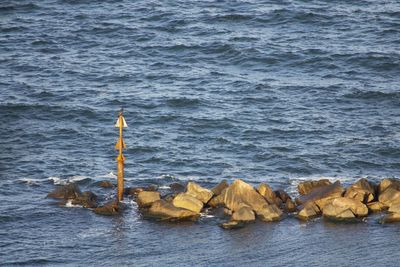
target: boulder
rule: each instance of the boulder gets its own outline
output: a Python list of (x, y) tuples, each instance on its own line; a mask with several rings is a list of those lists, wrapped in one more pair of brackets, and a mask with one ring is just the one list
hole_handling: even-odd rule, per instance
[(213, 194), (210, 190), (204, 188), (197, 184), (193, 182), (189, 182), (187, 186), (187, 190), (186, 193), (193, 196), (194, 197), (201, 201), (205, 204), (212, 198)]
[(118, 201), (112, 201), (105, 204), (94, 209), (92, 210), (97, 214), (110, 216), (115, 215), (119, 215), (122, 210), (122, 204), (117, 202)]
[(177, 193), (179, 193), (184, 192), (186, 187), (183, 185), (179, 183), (175, 182), (173, 184), (172, 182), (169, 186), (172, 192)]
[(89, 191), (85, 192), (84, 191), (81, 195), (76, 198), (72, 200), (71, 204), (76, 205), (80, 205), (86, 208), (93, 208), (97, 207), (97, 195)]
[(181, 208), (182, 208), (193, 211), (193, 212), (200, 213), (200, 212), (203, 207), (203, 202), (202, 202), (196, 198), (186, 193), (179, 193), (173, 200), (172, 204), (176, 207)]
[(300, 195), (304, 195), (308, 194), (315, 189), (316, 189), (320, 187), (324, 187), (333, 184), (327, 179), (321, 179), (319, 180), (310, 180), (299, 183), (298, 188), (298, 193), (299, 191)]
[(386, 210), (387, 208), (389, 208), (382, 203), (377, 201), (375, 202), (371, 202), (367, 204), (367, 206), (369, 210), (369, 211), (374, 212), (380, 212)]
[[(364, 217), (368, 215), (368, 209), (366, 205), (356, 199), (343, 197), (339, 197), (334, 199), (324, 206), (322, 210), (323, 216), (341, 219), (359, 217)], [(350, 215), (349, 211), (354, 215)]]
[(228, 221), (230, 222), (226, 222), (220, 225), (223, 229), (238, 229), (242, 228), (247, 224), (243, 221)]
[(158, 187), (154, 185), (149, 185), (151, 186), (143, 187), (131, 187), (125, 188), (124, 193), (125, 195), (136, 196), (141, 192), (144, 191), (157, 191)]
[(69, 184), (61, 186), (58, 187), (48, 194), (47, 197), (51, 198), (62, 199), (74, 199), (80, 197), (82, 194), (78, 186), (74, 183), (69, 183)]
[(160, 194), (159, 192), (149, 191), (142, 191), (138, 193), (137, 198), (137, 203), (140, 209), (141, 208), (145, 208), (151, 206), (155, 201), (160, 200)]
[(258, 186), (257, 190), (260, 195), (263, 196), (268, 203), (269, 204), (274, 204), (279, 205), (283, 202), (277, 200), (277, 197), (275, 193), (270, 186), (264, 183), (262, 183)]
[(286, 202), (284, 206), (284, 210), (287, 212), (296, 212), (297, 210), (295, 203), (289, 198), (286, 201)]
[(105, 188), (111, 188), (115, 187), (115, 185), (109, 181), (104, 180), (99, 182), (96, 184), (100, 187)]
[(265, 205), (261, 210), (257, 210), (256, 212), (258, 216), (261, 220), (270, 222), (273, 221), (277, 221), (281, 219), (283, 213), (282, 212), (275, 204), (271, 204), (269, 205)]
[(275, 191), (274, 191), (277, 197), (282, 200), (283, 203), (286, 203), (289, 198), (291, 201), (291, 198), (288, 193), (287, 194), (284, 190), (280, 189)]
[(395, 178), (386, 178), (382, 180), (381, 181), (378, 186), (378, 190), (379, 194), (383, 192), (388, 188), (390, 187), (395, 189), (396, 190), (400, 191), (400, 180)]
[(396, 186), (388, 186), (379, 196), (379, 202), (380, 202), (386, 206), (390, 207), (392, 205), (400, 202), (400, 191), (399, 191), (394, 187)]
[(388, 212), (393, 213), (400, 213), (400, 203), (395, 203), (389, 207)]
[(223, 199), (224, 194), (224, 190), (226, 190), (225, 188), (220, 195), (212, 197), (208, 203), (207, 204), (208, 206), (216, 208), (217, 207), (223, 206), (224, 204), (224, 197)]
[(336, 181), (335, 183), (328, 185), (323, 186), (319, 186), (306, 195), (300, 196), (297, 200), (297, 201), (300, 205), (304, 205), (304, 204), (309, 202), (313, 202), (318, 206), (321, 211), (325, 205), (332, 199), (339, 197), (341, 197), (344, 191), (344, 189), (340, 183), (340, 181)]
[(380, 223), (384, 224), (385, 223), (389, 223), (400, 222), (400, 213), (388, 213), (390, 214), (386, 214), (380, 221)]
[(313, 202), (309, 202), (304, 205), (304, 206), (300, 211), (297, 216), (299, 219), (304, 220), (308, 220), (316, 217), (320, 215), (321, 213), (321, 212), (318, 206)]
[(254, 212), (252, 210), (249, 206), (243, 205), (243, 206), (233, 213), (232, 216), (231, 220), (234, 221), (253, 221), (256, 219), (255, 216)]
[(229, 185), (227, 181), (228, 180), (224, 180), (222, 181), (217, 185), (213, 188), (211, 190), (214, 196), (216, 196), (220, 195), (225, 188), (229, 187)]
[(152, 218), (159, 220), (177, 221), (184, 220), (192, 220), (190, 221), (196, 220), (199, 216), (199, 214), (195, 212), (185, 209), (176, 207), (171, 203), (167, 202), (163, 200), (158, 200), (152, 204), (149, 210), (144, 212), (145, 217)]
[(364, 178), (362, 178), (352, 185), (347, 189), (344, 196), (348, 198), (353, 198), (359, 200), (360, 202), (367, 203), (372, 202), (375, 198), (375, 189), (374, 185)]

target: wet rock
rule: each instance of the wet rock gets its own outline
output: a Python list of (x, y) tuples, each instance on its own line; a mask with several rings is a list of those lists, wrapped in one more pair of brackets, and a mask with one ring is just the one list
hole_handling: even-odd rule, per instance
[(99, 182), (96, 184), (100, 187), (105, 188), (114, 188), (115, 186), (114, 184), (109, 181), (104, 180)]
[(74, 183), (71, 183), (66, 185), (57, 187), (57, 188), (48, 194), (47, 197), (51, 198), (62, 199), (74, 199), (80, 197), (82, 194), (78, 186)]
[(205, 204), (212, 198), (213, 194), (210, 190), (204, 188), (197, 184), (193, 182), (189, 182), (187, 186), (187, 190), (186, 193), (196, 198)]
[(172, 182), (169, 186), (172, 192), (176, 193), (180, 193), (185, 191), (186, 187), (183, 185), (179, 183), (175, 182), (173, 184)]
[(220, 225), (223, 229), (229, 229), (227, 230), (234, 229), (238, 229), (243, 228), (246, 224), (245, 222), (241, 221), (228, 221), (230, 222), (226, 222)]
[(371, 202), (367, 204), (367, 206), (369, 210), (369, 211), (374, 213), (376, 212), (380, 212), (388, 209), (388, 207), (384, 205), (384, 204), (377, 201), (375, 202)]
[(299, 195), (304, 195), (308, 194), (315, 189), (316, 189), (320, 187), (324, 187), (332, 184), (328, 179), (319, 179), (321, 180), (313, 181), (315, 180), (310, 180), (303, 182), (301, 182), (298, 186), (298, 192), (301, 194)]
[(283, 213), (282, 212), (275, 204), (271, 204), (269, 205), (265, 205), (262, 210), (257, 210), (257, 215), (261, 220), (269, 222), (275, 221), (279, 221), (281, 218)]
[(228, 180), (224, 180), (222, 181), (217, 185), (213, 188), (211, 190), (214, 196), (216, 196), (220, 195), (225, 188), (229, 187), (229, 185), (227, 181)]
[(185, 220), (192, 220), (190, 221), (196, 220), (199, 216), (199, 214), (195, 212), (185, 209), (176, 207), (171, 203), (167, 202), (164, 200), (158, 200), (152, 204), (149, 210), (144, 213), (145, 217), (160, 220), (176, 221)]
[(318, 206), (313, 202), (309, 202), (304, 205), (304, 206), (300, 211), (297, 216), (299, 219), (304, 220), (308, 220), (317, 217), (321, 214), (321, 212)]
[(329, 202), (322, 210), (323, 216), (341, 219), (360, 217), (364, 217), (368, 215), (368, 209), (366, 205), (356, 199), (343, 197), (338, 197)]
[(116, 215), (120, 214), (120, 213), (123, 209), (122, 203), (118, 203), (117, 201), (112, 201), (105, 204), (94, 209), (92, 210), (97, 214), (109, 216)]
[(93, 208), (97, 207), (97, 195), (89, 191), (85, 191), (87, 192), (84, 192), (79, 196), (77, 198), (73, 199), (71, 203), (74, 205), (80, 205), (86, 208)]
[(289, 198), (286, 201), (286, 202), (284, 206), (284, 210), (287, 212), (296, 212), (297, 210), (297, 208), (294, 202)]
[(125, 195), (136, 196), (141, 192), (144, 191), (153, 191), (151, 192), (157, 191), (158, 187), (155, 185), (149, 185), (151, 186), (143, 187), (131, 187), (125, 188), (124, 193)]
[(203, 202), (202, 202), (196, 198), (188, 194), (184, 193), (179, 193), (173, 200), (172, 204), (176, 207), (181, 208), (183, 208), (192, 211), (196, 213), (200, 213), (200, 212), (203, 207)]
[(160, 194), (159, 192), (149, 191), (142, 191), (138, 193), (137, 198), (137, 203), (140, 209), (141, 208), (145, 208), (151, 206), (155, 201), (160, 200)]
[(392, 205), (400, 202), (400, 191), (397, 190), (395, 186), (388, 186), (379, 196), (379, 202), (380, 202), (386, 206), (390, 207)]
[(258, 186), (257, 190), (260, 195), (263, 196), (268, 203), (269, 204), (274, 204), (279, 205), (283, 202), (279, 200), (277, 200), (277, 197), (275, 193), (270, 186), (264, 183), (262, 183)]
[(358, 180), (355, 184), (351, 185), (346, 191), (344, 196), (348, 198), (353, 198), (359, 200), (360, 202), (367, 203), (372, 202), (375, 198), (375, 189), (374, 185), (364, 178)]
[(391, 223), (400, 222), (400, 213), (388, 213), (390, 214), (386, 214), (380, 221), (380, 223), (384, 224), (385, 223)]
[(334, 183), (329, 185), (321, 186), (319, 186), (314, 189), (309, 193), (306, 195), (300, 196), (297, 200), (297, 201), (300, 205), (304, 205), (304, 204), (309, 202), (313, 202), (318, 206), (321, 211), (325, 205), (332, 199), (339, 197), (341, 197), (344, 191), (344, 189), (338, 180)]
[(243, 205), (243, 206), (233, 213), (232, 216), (231, 220), (234, 221), (252, 221), (256, 220), (255, 215), (251, 208), (245, 205)]
[(168, 194), (162, 198), (166, 201), (172, 203), (177, 194), (173, 193), (174, 194)]
[(284, 190), (280, 189), (275, 191), (274, 191), (277, 197), (282, 200), (282, 203), (286, 203), (289, 198), (291, 201), (291, 198), (288, 193), (287, 194)]

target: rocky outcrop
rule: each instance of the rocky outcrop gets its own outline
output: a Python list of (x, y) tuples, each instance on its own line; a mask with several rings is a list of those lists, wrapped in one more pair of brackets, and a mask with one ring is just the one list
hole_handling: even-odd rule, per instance
[(211, 190), (206, 189), (197, 184), (193, 182), (189, 182), (187, 186), (187, 190), (186, 193), (196, 198), (205, 204), (210, 200), (213, 195), (213, 194), (211, 191)]
[(72, 200), (71, 204), (76, 205), (80, 205), (86, 208), (93, 208), (97, 207), (97, 195), (89, 191), (85, 192), (84, 192), (76, 198)]
[(71, 183), (66, 185), (60, 186), (58, 187), (47, 195), (47, 197), (51, 198), (62, 199), (66, 199), (64, 200), (70, 199), (74, 199), (80, 197), (82, 194), (78, 186), (74, 183)]
[(324, 187), (332, 184), (331, 183), (328, 179), (320, 179), (320, 180), (313, 181), (315, 180), (310, 180), (299, 183), (298, 188), (298, 193), (299, 191), (300, 195), (304, 195), (308, 194), (312, 191), (320, 187)]
[(348, 188), (347, 189), (344, 196), (348, 198), (352, 198), (356, 199), (361, 202), (366, 203), (372, 202), (375, 198), (375, 186), (366, 179), (362, 178)]
[(229, 185), (227, 181), (228, 180), (224, 180), (222, 181), (217, 185), (213, 188), (211, 190), (214, 196), (216, 196), (220, 195), (225, 188), (229, 187)]
[(140, 209), (141, 208), (145, 208), (151, 206), (155, 201), (160, 200), (160, 194), (159, 192), (149, 191), (142, 191), (138, 193), (137, 198), (137, 203)]
[(304, 205), (304, 206), (300, 211), (297, 216), (299, 219), (304, 220), (309, 220), (319, 216), (321, 213), (321, 211), (317, 205), (313, 202), (309, 202)]
[(325, 217), (339, 219), (351, 219), (357, 217), (364, 217), (368, 215), (368, 210), (367, 206), (360, 201), (356, 199), (343, 197), (339, 197), (334, 199), (324, 206), (322, 210), (323, 216)]
[(344, 189), (338, 180), (334, 183), (329, 185), (321, 186), (319, 186), (315, 188), (309, 193), (306, 195), (300, 196), (296, 201), (299, 205), (303, 205), (309, 202), (313, 202), (317, 205), (320, 210), (322, 210), (327, 203), (332, 199), (339, 197), (341, 197), (344, 191)]
[(199, 216), (199, 214), (195, 212), (185, 209), (176, 207), (171, 203), (167, 202), (163, 200), (158, 200), (152, 204), (148, 211), (145, 212), (145, 217), (160, 220), (176, 221), (185, 220), (192, 220), (190, 221), (196, 220)]
[(117, 215), (123, 210), (123, 206), (122, 203), (119, 203), (115, 201), (112, 201), (105, 204), (94, 209), (92, 210), (97, 214), (104, 215), (108, 216)]
[(173, 199), (172, 203), (175, 207), (182, 208), (192, 211), (196, 213), (200, 213), (200, 212), (203, 207), (203, 202), (202, 202), (196, 198), (186, 193), (180, 193)]

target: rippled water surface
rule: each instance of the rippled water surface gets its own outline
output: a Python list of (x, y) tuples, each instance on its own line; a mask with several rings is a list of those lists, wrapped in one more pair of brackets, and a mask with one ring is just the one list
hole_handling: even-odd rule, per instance
[(93, 190), (104, 198), (112, 197), (113, 191), (94, 188), (93, 183), (99, 180), (114, 180), (116, 167), (114, 145), (118, 134), (113, 126), (119, 109), (123, 106), (129, 127), (125, 133), (127, 185), (167, 184), (194, 180), (209, 188), (223, 179), (242, 178), (255, 185), (262, 181), (294, 193), (299, 181), (324, 176), (349, 184), (362, 176), (378, 182), (383, 177), (400, 177), (400, 1), (170, 1), (2, 0), (0, 6), (0, 264), (53, 265), (205, 265), (320, 266), (377, 265), (396, 266), (400, 258), (398, 247), (400, 229), (398, 225), (378, 225), (374, 216), (359, 224), (337, 225), (318, 220), (304, 225), (290, 217), (279, 223), (258, 223), (237, 231), (225, 231), (219, 228), (217, 219), (205, 216), (193, 224), (163, 224), (141, 220), (134, 202), (127, 199), (128, 209), (122, 216), (113, 218), (98, 216), (83, 208), (59, 207), (44, 197), (57, 184), (75, 180), (83, 189)]

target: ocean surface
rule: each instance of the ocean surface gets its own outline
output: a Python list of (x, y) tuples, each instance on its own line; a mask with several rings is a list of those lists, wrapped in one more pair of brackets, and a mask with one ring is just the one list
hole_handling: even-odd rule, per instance
[(193, 180), (209, 188), (223, 179), (241, 178), (254, 185), (265, 182), (296, 195), (296, 185), (303, 180), (324, 177), (348, 185), (362, 177), (377, 182), (385, 177), (400, 177), (400, 2), (395, 0), (381, 1), (288, 1), (234, 1), (2, 0), (0, 4), (0, 265), (145, 266), (397, 266), (399, 262), (400, 225), (380, 225), (376, 215), (356, 224), (335, 224), (319, 219), (303, 224), (290, 216), (279, 223), (254, 223), (243, 229), (231, 231), (220, 229), (218, 217), (203, 215), (198, 222), (173, 224), (142, 220), (134, 201), (126, 197), (127, 210), (121, 216), (107, 217), (96, 215), (89, 210), (70, 205), (60, 206), (45, 197), (56, 185), (74, 181), (84, 190), (92, 190), (103, 200), (113, 198), (115, 191), (96, 187), (95, 182), (102, 180), (116, 181), (115, 143), (119, 132), (113, 127), (121, 107), (129, 127), (125, 130), (126, 186), (157, 184), (166, 189), (170, 183)]

